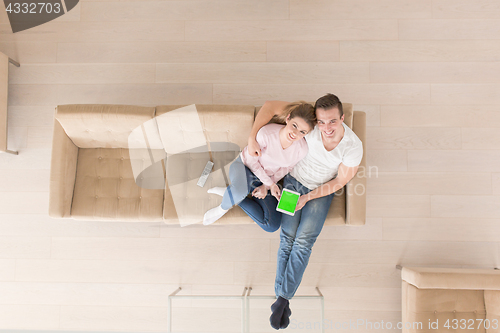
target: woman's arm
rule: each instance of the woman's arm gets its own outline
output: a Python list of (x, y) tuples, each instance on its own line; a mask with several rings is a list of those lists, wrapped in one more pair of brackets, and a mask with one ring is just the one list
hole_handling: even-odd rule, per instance
[(248, 151), (249, 155), (255, 157), (260, 156), (260, 146), (256, 140), (256, 136), (259, 130), (265, 125), (276, 115), (281, 115), (284, 111), (285, 107), (289, 104), (289, 102), (279, 101), (266, 101), (262, 107), (259, 111), (255, 119), (248, 141)]
[[(260, 156), (251, 156), (248, 152), (248, 148), (242, 151), (242, 158), (243, 162), (248, 169), (253, 172), (261, 182), (268, 188), (273, 184), (271, 177), (267, 175), (260, 161)], [(267, 149), (268, 141), (266, 128), (261, 128), (263, 129), (259, 130), (256, 136), (256, 141), (259, 146), (265, 151)]]

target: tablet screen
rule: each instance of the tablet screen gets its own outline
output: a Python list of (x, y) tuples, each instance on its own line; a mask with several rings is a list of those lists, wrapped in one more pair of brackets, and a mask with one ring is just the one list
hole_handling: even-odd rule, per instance
[(293, 214), (295, 211), (296, 206), (300, 196), (298, 193), (289, 191), (285, 189), (282, 192), (280, 200), (276, 209)]

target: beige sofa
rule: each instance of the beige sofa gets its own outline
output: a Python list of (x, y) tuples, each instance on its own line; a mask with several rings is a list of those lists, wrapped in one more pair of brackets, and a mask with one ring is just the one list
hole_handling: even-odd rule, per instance
[[(491, 269), (463, 269), (441, 268), (405, 267), (402, 270), (402, 313), (403, 333), (440, 332), (500, 332), (500, 271)], [(420, 328), (412, 323), (423, 323)]]
[[(50, 217), (89, 220), (148, 221), (160, 221), (171, 224), (179, 224), (179, 214), (188, 215), (195, 209), (205, 210), (220, 203), (220, 197), (206, 194), (206, 189), (215, 184), (224, 185), (223, 173), (214, 171), (210, 176), (214, 181), (203, 188), (194, 187), (189, 192), (184, 188), (179, 191), (171, 191), (175, 188), (165, 180), (168, 169), (169, 158), (161, 162), (163, 189), (139, 187), (131, 166), (141, 162), (131, 157), (127, 140), (132, 131), (152, 119), (159, 123), (162, 116), (181, 107), (177, 105), (152, 107), (116, 105), (63, 105), (56, 107), (51, 168), (49, 213)], [(195, 105), (207, 142), (232, 142), (242, 149), (246, 146), (257, 109), (253, 106), (237, 105)], [(326, 225), (365, 225), (366, 197), (365, 191), (366, 177), (364, 172), (365, 162), (364, 156), (357, 176), (335, 196), (326, 221)], [(353, 112), (351, 104), (344, 104), (345, 122), (364, 143), (366, 130), (365, 112)], [(254, 223), (239, 207), (235, 207), (216, 223), (221, 224)], [(192, 178), (199, 177), (207, 160), (189, 155), (190, 163), (176, 172), (182, 172)], [(188, 130), (180, 130), (173, 136), (179, 140), (189, 136)], [(164, 151), (153, 148), (148, 154), (160, 156)], [(173, 204), (182, 199), (189, 204), (184, 208)], [(229, 165), (225, 165), (226, 176)]]

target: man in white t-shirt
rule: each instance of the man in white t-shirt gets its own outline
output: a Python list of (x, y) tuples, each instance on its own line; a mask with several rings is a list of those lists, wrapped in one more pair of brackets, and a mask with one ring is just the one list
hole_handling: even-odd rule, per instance
[[(285, 176), (283, 186), (301, 194), (294, 216), (282, 215), (280, 239), (275, 286), (276, 302), (271, 306), (272, 314), (270, 319), (272, 327), (276, 329), (288, 327), (290, 312), (289, 301), (294, 295), (301, 281), (311, 253), (312, 248), (324, 224), (335, 191), (340, 189), (355, 176), (362, 158), (363, 152), (362, 142), (351, 129), (343, 123), (344, 119), (342, 104), (336, 95), (328, 94), (317, 100), (315, 105), (317, 124), (315, 128), (305, 137), (309, 148), (308, 153), (304, 159), (299, 162), (289, 174)], [(257, 131), (274, 117), (281, 115), (288, 102), (276, 101), (268, 101), (263, 106), (256, 117), (248, 143), (248, 153), (257, 157), (260, 153), (260, 148), (255, 139)]]

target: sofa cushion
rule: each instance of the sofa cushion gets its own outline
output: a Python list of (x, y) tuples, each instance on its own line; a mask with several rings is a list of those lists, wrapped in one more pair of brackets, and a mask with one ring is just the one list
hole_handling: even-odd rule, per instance
[(61, 105), (57, 107), (56, 117), (59, 121), (67, 134), (78, 148), (129, 148), (128, 139), (133, 130), (154, 117), (155, 107), (147, 107), (120, 105)]
[(108, 149), (98, 148), (96, 149), (79, 149), (76, 179), (71, 214), (73, 219), (83, 219), (133, 221), (161, 221), (163, 214), (163, 189), (152, 190), (139, 187), (136, 183), (132, 171), (128, 149)]
[(345, 225), (346, 211), (345, 209), (346, 205), (346, 198), (345, 187), (336, 192), (333, 199), (331, 204), (325, 221), (325, 225)]
[[(460, 320), (464, 320), (468, 323), (474, 322), (474, 328), (473, 332), (485, 333), (484, 326), (476, 329), (479, 323), (476, 319), (486, 319), (486, 312), (484, 302), (484, 290), (462, 290), (440, 289), (419, 289), (403, 280), (402, 290), (403, 298), (403, 323), (411, 323), (420, 322), (423, 326), (419, 329), (404, 329), (403, 332), (446, 332), (450, 331), (457, 332), (471, 332), (471, 329), (460, 329)], [(453, 324), (452, 319), (458, 320), (458, 330), (447, 329), (443, 326), (449, 319), (449, 326)], [(433, 330), (428, 328), (429, 322), (436, 322), (438, 319), (439, 326), (439, 330)]]

